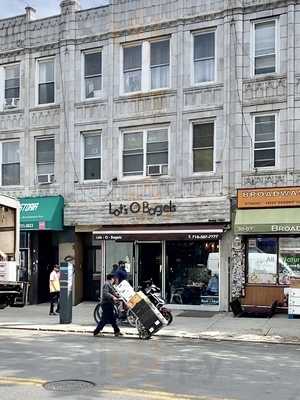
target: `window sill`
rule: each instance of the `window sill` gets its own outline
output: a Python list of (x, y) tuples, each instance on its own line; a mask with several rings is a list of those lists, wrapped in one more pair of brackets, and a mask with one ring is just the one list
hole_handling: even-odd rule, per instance
[(47, 103), (43, 104), (37, 104), (32, 108), (29, 110), (31, 111), (43, 109), (48, 109), (50, 108), (55, 109), (60, 107), (61, 106), (57, 103)]
[(177, 92), (178, 91), (170, 88), (164, 88), (162, 89), (157, 89), (153, 90), (143, 91), (128, 93), (121, 93), (119, 97), (114, 99), (115, 101), (122, 100), (128, 98), (134, 98), (149, 97), (163, 95), (176, 94)]
[(20, 107), (15, 107), (17, 108), (2, 109), (0, 112), (1, 115), (10, 114), (19, 113), (23, 113), (24, 111), (24, 109)]
[(278, 79), (282, 78), (286, 78), (286, 74), (278, 73), (268, 73), (270, 74), (265, 74), (253, 75), (250, 77), (246, 79), (243, 79), (244, 84), (245, 83), (249, 82), (257, 82), (261, 81)]
[(202, 178), (211, 177), (216, 175), (216, 171), (214, 170), (215, 171), (201, 172), (193, 172), (191, 176), (195, 178)]
[(75, 103), (75, 105), (76, 107), (86, 105), (97, 104), (102, 103), (106, 101), (107, 101), (107, 99), (103, 97), (96, 97), (98, 98), (83, 99), (79, 102)]
[(220, 82), (207, 82), (205, 83), (199, 84), (195, 84), (189, 87), (184, 88), (183, 90), (185, 93), (188, 92), (192, 92), (196, 90), (206, 89), (219, 88), (223, 88), (224, 84)]
[(122, 183), (126, 184), (131, 183), (142, 183), (149, 182), (153, 183), (166, 182), (170, 182), (175, 181), (175, 179), (168, 175), (163, 175), (161, 176), (140, 176), (132, 177), (134, 176), (128, 177), (120, 177), (117, 183), (115, 184)]
[(0, 189), (2, 190), (6, 190), (11, 191), (24, 189), (24, 185), (20, 185), (22, 184), (18, 185), (0, 185)]

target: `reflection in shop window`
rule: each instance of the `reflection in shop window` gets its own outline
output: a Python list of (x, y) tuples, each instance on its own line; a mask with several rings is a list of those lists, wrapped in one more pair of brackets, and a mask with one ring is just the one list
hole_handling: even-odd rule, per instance
[(171, 303), (197, 305), (203, 304), (208, 305), (219, 305), (219, 245), (217, 241), (199, 241), (195, 242), (187, 241), (168, 241), (166, 244), (167, 266), (166, 287), (167, 301)]
[(270, 237), (265, 237), (263, 238), (252, 238), (248, 240), (248, 283), (253, 283), (276, 284), (277, 282), (277, 239)]
[(291, 278), (300, 278), (300, 238), (295, 238), (288, 237), (284, 238), (280, 238), (279, 241), (279, 284), (289, 284)]
[(125, 267), (128, 274), (128, 281), (133, 285), (133, 242), (122, 242), (106, 241), (105, 264), (105, 268), (106, 274), (113, 272), (115, 266), (121, 261), (125, 262)]

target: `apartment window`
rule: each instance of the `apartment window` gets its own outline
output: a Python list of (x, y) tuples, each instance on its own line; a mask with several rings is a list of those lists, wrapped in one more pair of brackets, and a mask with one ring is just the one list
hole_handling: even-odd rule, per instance
[(19, 141), (13, 141), (11, 142), (3, 142), (1, 146), (1, 186), (16, 185), (20, 185), (20, 162), (19, 145)]
[(135, 92), (141, 90), (142, 72), (142, 45), (137, 45), (139, 46), (125, 47), (124, 50), (124, 90), (127, 94), (127, 92)]
[(102, 86), (102, 53), (99, 51), (91, 53), (84, 53), (84, 70), (85, 92), (85, 98), (92, 98), (99, 97), (101, 92)]
[(39, 78), (38, 89), (38, 104), (45, 104), (54, 103), (55, 94), (54, 83), (54, 59), (48, 60), (38, 60), (38, 74)]
[(19, 102), (20, 94), (20, 66), (19, 64), (17, 65), (7, 66), (4, 68), (5, 72), (5, 107), (9, 108), (12, 107), (17, 107)]
[(84, 180), (101, 180), (101, 134), (98, 132), (83, 135), (84, 149)]
[(195, 173), (210, 172), (214, 170), (214, 122), (209, 123), (193, 124), (193, 172)]
[(123, 48), (123, 90), (125, 93), (129, 93), (159, 89), (169, 87), (170, 75), (170, 39), (161, 39), (163, 40), (149, 41), (145, 41), (137, 45)]
[(261, 74), (274, 73), (276, 70), (276, 23), (274, 20), (272, 21), (255, 23), (254, 26), (255, 36), (255, 40), (254, 69), (255, 75)]
[(38, 183), (50, 183), (53, 179), (54, 175), (55, 153), (55, 143), (53, 137), (48, 139), (38, 139), (36, 142), (36, 163), (38, 179)]
[(267, 116), (255, 116), (255, 125), (254, 158), (254, 168), (271, 167), (275, 166), (276, 162), (276, 143), (275, 120), (275, 115), (269, 115)]
[(134, 132), (125, 132), (123, 136), (123, 175), (125, 176), (168, 175), (168, 128), (152, 128)]
[(196, 83), (211, 82), (215, 80), (215, 32), (207, 32), (195, 35), (194, 36), (194, 82)]
[(169, 86), (169, 71), (170, 57), (169, 40), (164, 40), (162, 41), (154, 42), (150, 43), (150, 57), (151, 79), (151, 89), (165, 88)]

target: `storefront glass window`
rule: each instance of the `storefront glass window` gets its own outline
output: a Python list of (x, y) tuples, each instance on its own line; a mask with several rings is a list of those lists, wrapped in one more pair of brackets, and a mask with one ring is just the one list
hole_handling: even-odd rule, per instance
[(106, 275), (114, 270), (114, 265), (118, 265), (119, 261), (124, 261), (126, 270), (128, 273), (128, 280), (132, 285), (133, 281), (133, 242), (124, 242), (106, 241)]
[(219, 304), (219, 245), (217, 241), (166, 241), (166, 293), (167, 301), (171, 303), (197, 305), (203, 304), (208, 305), (215, 305)]
[(248, 239), (248, 283), (252, 283), (277, 284), (277, 239), (270, 237), (264, 237), (262, 238), (252, 238)]
[(295, 238), (288, 237), (284, 238), (280, 238), (279, 241), (279, 284), (289, 284), (290, 279), (291, 277), (300, 278), (300, 238)]

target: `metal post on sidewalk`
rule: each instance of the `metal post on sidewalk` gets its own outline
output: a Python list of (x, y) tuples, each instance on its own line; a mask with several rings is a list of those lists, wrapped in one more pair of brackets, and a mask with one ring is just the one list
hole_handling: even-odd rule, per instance
[(69, 262), (62, 262), (60, 265), (60, 324), (68, 324), (72, 323), (72, 312), (73, 298), (72, 294), (73, 284), (73, 264)]

